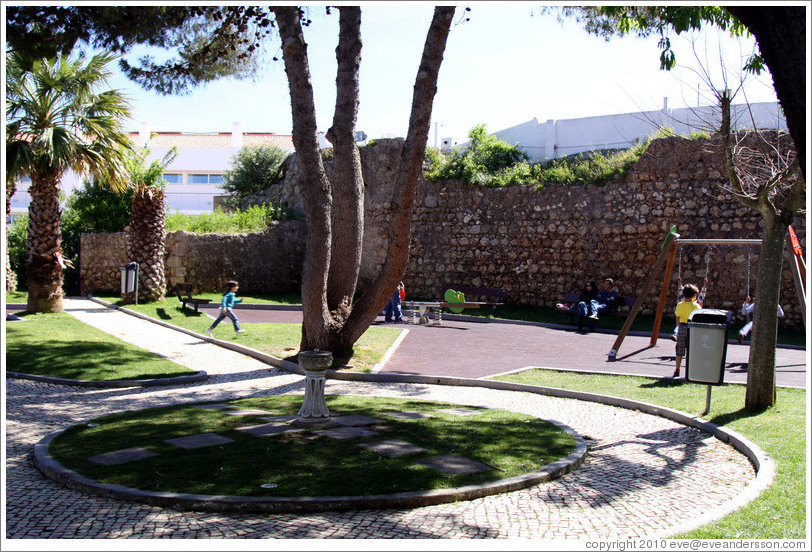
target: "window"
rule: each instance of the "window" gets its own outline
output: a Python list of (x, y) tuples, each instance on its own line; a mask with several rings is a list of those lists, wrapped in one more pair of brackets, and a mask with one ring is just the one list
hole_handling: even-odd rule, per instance
[(178, 174), (164, 173), (162, 176), (167, 183), (172, 184), (183, 184), (183, 174)]
[(222, 175), (214, 174), (190, 174), (189, 177), (189, 184), (222, 184), (223, 180)]

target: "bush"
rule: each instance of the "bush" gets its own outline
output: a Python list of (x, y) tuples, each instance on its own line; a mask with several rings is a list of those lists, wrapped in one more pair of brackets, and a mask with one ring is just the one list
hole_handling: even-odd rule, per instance
[(27, 258), (28, 256), (26, 243), (28, 234), (28, 214), (26, 213), (14, 218), (11, 225), (7, 228), (7, 243), (10, 266), (16, 275), (17, 281), (17, 290), (23, 291), (27, 289)]
[(166, 220), (167, 231), (184, 231), (194, 233), (222, 233), (261, 232), (266, 230), (270, 223), (276, 220), (286, 220), (290, 219), (286, 206), (276, 207), (269, 204), (252, 206), (244, 211), (232, 212), (224, 212), (220, 208), (211, 213), (206, 213), (198, 215), (189, 215), (177, 212), (168, 214)]
[(247, 197), (253, 194), (263, 191), (281, 179), (281, 166), (289, 154), (278, 147), (243, 147), (232, 159), (232, 170), (224, 171), (222, 189), (232, 196), (226, 202), (232, 207), (238, 208), (242, 207)]
[(469, 133), (469, 144), (467, 148), (455, 148), (449, 156), (432, 148), (427, 149), (426, 158), (429, 166), (424, 176), (429, 180), (454, 179), (464, 182), (491, 187), (499, 187), (526, 183), (533, 178), (533, 167), (527, 163), (528, 155), (517, 145), (511, 145), (487, 133), (485, 124), (474, 127)]

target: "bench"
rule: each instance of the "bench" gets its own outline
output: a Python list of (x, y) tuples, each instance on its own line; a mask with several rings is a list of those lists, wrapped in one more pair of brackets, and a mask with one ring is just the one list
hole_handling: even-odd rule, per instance
[(204, 305), (210, 303), (211, 299), (198, 298), (192, 297), (193, 284), (187, 283), (177, 283), (174, 287), (175, 292), (182, 305), (182, 309), (186, 308), (187, 303), (194, 305), (195, 312), (198, 312), (198, 305)]
[(466, 301), (472, 301), (476, 298), (483, 298), (487, 300), (479, 303), (484, 306), (491, 306), (491, 313), (493, 313), (498, 305), (502, 304), (501, 300), (503, 300), (508, 294), (507, 290), (500, 288), (474, 287), (472, 286), (457, 286), (451, 285), (447, 287), (465, 295)]
[[(556, 304), (556, 311), (568, 314), (570, 315), (570, 324), (574, 323), (574, 319), (577, 314), (577, 305), (579, 302), (580, 293), (565, 293), (563, 302)], [(637, 297), (626, 296), (628, 297), (619, 297), (616, 307), (609, 312), (600, 316), (608, 316), (626, 319), (629, 316), (631, 309), (637, 301)]]

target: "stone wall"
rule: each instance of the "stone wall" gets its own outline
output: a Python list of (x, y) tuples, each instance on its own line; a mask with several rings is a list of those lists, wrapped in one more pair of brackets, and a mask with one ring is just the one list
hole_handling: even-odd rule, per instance
[[(491, 189), (453, 182), (421, 183), (414, 210), (409, 264), (404, 279), (408, 295), (436, 298), (454, 284), (506, 288), (510, 302), (551, 307), (569, 291), (580, 291), (585, 281), (613, 277), (621, 294), (636, 296), (641, 292), (669, 229), (674, 225), (683, 238), (761, 238), (761, 215), (736, 203), (722, 187), (726, 183), (720, 157), (710, 152), (707, 141), (672, 138), (655, 141), (625, 179), (603, 186), (549, 186), (537, 191), (527, 187)], [(706, 264), (707, 246), (682, 246), (682, 281), (700, 283), (709, 267), (708, 307), (738, 311), (746, 294), (748, 248), (744, 246), (714, 246)], [(790, 324), (799, 324), (801, 315), (788, 266), (785, 262), (785, 276), (780, 298)], [(663, 280), (661, 275), (644, 306), (644, 312), (655, 310)], [(758, 255), (758, 246), (751, 247), (750, 289), (755, 290)], [(676, 303), (676, 266), (669, 290), (668, 310)], [(805, 247), (805, 222), (800, 215), (793, 225)], [(379, 213), (377, 225), (385, 225), (385, 214)], [(366, 246), (379, 251), (383, 244)]]
[[(302, 261), (304, 254), (304, 223), (299, 220), (275, 224), (263, 233), (215, 234), (195, 234), (184, 232), (171, 232), (167, 234), (166, 277), (170, 286), (177, 282), (192, 283), (196, 291), (223, 291), (226, 280), (235, 279), (239, 281), (242, 293), (262, 293), (295, 292), (299, 290)], [(83, 234), (80, 247), (80, 289), (83, 294), (101, 291), (120, 291), (120, 268), (130, 261), (126, 258), (127, 233), (110, 234)]]
[[(656, 140), (626, 176), (604, 186), (547, 186), (539, 190), (528, 187), (492, 189), (454, 182), (419, 182), (412, 221), (410, 257), (404, 279), (408, 298), (436, 298), (453, 285), (501, 287), (508, 291), (507, 302), (552, 307), (568, 291), (580, 291), (585, 281), (613, 277), (622, 295), (638, 296), (648, 277), (669, 229), (674, 225), (683, 238), (761, 239), (761, 215), (736, 203), (723, 188), (726, 181), (721, 158), (708, 140), (689, 140), (678, 137)], [(168, 240), (167, 279), (191, 281), (198, 289), (219, 290), (229, 277), (239, 279), (243, 293), (298, 290), (303, 251), (304, 222), (281, 223), (265, 234), (196, 235), (177, 233)], [(366, 214), (361, 287), (380, 271), (389, 239), (392, 195), (403, 139), (381, 140), (360, 149), (366, 184)], [(709, 267), (708, 307), (732, 310), (738, 314), (748, 283), (748, 248), (744, 246), (683, 246), (680, 271), (685, 282), (700, 283)], [(93, 254), (87, 255), (83, 239), (83, 290), (100, 279), (96, 274), (105, 266), (114, 290), (118, 288), (119, 269), (126, 261), (116, 255), (115, 237), (106, 244), (104, 239), (87, 242)], [(296, 159), (289, 163), (284, 182), (273, 187), (266, 197), (276, 204), (286, 202), (295, 214), (303, 212)], [(801, 316), (789, 267), (786, 261), (780, 301), (787, 315), (782, 324), (800, 326)], [(759, 247), (750, 249), (749, 293), (755, 296)], [(662, 284), (661, 275), (646, 299), (643, 312), (654, 311)], [(806, 225), (803, 216), (797, 216), (793, 226), (806, 248)], [(668, 311), (672, 311), (676, 296), (676, 265), (669, 287)], [(85, 271), (85, 258), (91, 258), (100, 268)], [(97, 259), (109, 255), (114, 261)]]

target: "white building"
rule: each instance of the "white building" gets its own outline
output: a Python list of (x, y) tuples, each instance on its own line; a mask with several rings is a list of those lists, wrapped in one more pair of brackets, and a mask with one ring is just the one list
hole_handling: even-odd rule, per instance
[[(177, 148), (177, 158), (165, 168), (164, 177), (167, 182), (167, 202), (169, 210), (195, 214), (213, 211), (213, 196), (223, 194), (221, 188), (223, 172), (231, 168), (232, 159), (242, 146), (274, 146), (293, 153), (292, 136), (269, 133), (244, 133), (240, 123), (234, 123), (232, 132), (193, 133), (179, 132), (150, 132), (148, 124), (142, 123), (140, 132), (130, 133), (139, 145), (145, 145), (151, 150), (146, 163), (163, 159), (173, 146)], [(31, 180), (27, 178), (18, 183), (17, 190), (11, 200), (12, 215), (27, 212), (31, 200), (27, 191)], [(71, 171), (63, 177), (61, 185), (66, 196), (83, 186), (81, 178)]]
[[(521, 124), (491, 133), (509, 144), (517, 144), (527, 152), (531, 162), (539, 162), (568, 156), (588, 151), (614, 149), (627, 149), (644, 140), (662, 128), (671, 128), (678, 135), (689, 137), (692, 132), (705, 132), (710, 134), (721, 125), (719, 108), (713, 106), (692, 108), (668, 109), (668, 98), (664, 98), (662, 110), (559, 120), (550, 119), (541, 124), (536, 118)], [(748, 104), (731, 105), (731, 124), (736, 131), (754, 128), (787, 130), (786, 120), (777, 101)]]

